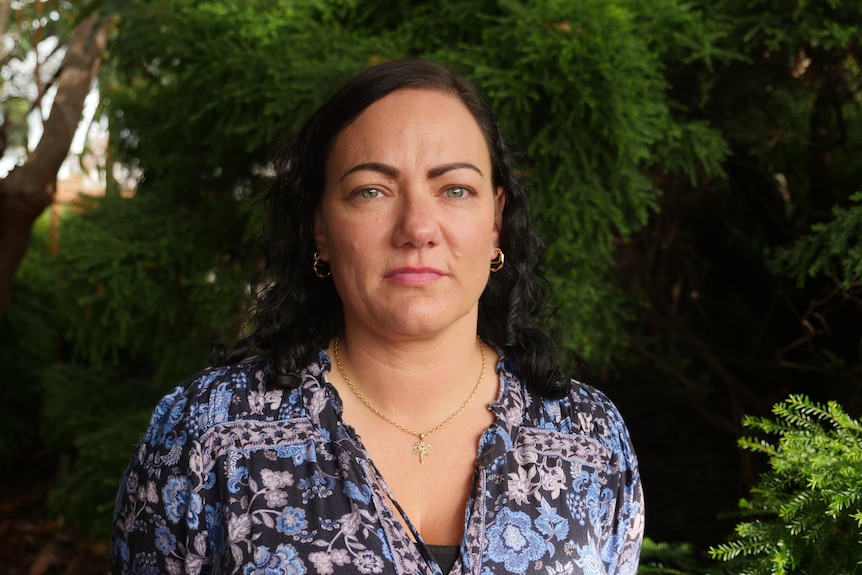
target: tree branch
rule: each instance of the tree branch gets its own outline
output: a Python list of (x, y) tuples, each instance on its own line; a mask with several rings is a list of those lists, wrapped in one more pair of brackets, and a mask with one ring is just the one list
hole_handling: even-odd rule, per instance
[(0, 318), (5, 313), (11, 294), (11, 286), (19, 265), (27, 250), (33, 222), (52, 203), (56, 187), (56, 176), (67, 155), (83, 110), (85, 99), (97, 74), (112, 22), (110, 18), (100, 18), (98, 13), (93, 13), (76, 27), (69, 42), (57, 83), (57, 90), (49, 117), (45, 122), (43, 136), (24, 164), (14, 168), (4, 180), (0, 180)]
[(5, 34), (8, 24), (11, 7), (12, 0), (2, 0), (0, 3), (0, 34)]

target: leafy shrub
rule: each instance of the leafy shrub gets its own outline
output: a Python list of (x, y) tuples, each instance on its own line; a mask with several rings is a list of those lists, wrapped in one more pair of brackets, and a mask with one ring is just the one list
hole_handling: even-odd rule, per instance
[(184, 379), (207, 365), (212, 342), (230, 340), (238, 326), (237, 318), (247, 296), (246, 287), (250, 273), (240, 256), (232, 256), (231, 249), (238, 250), (243, 218), (232, 200), (204, 199), (206, 209), (189, 210), (181, 204), (143, 190), (131, 199), (111, 196), (89, 202), (83, 211), (63, 222), (61, 251), (55, 259), (56, 280), (65, 297), (57, 310), (63, 319), (68, 352), (63, 362), (46, 373), (43, 426), (45, 437), (63, 456), (52, 508), (91, 532), (106, 534), (119, 476), (159, 397)]
[(0, 468), (5, 473), (14, 464), (17, 456), (28, 456), (39, 444), (38, 421), (43, 391), (42, 378), (44, 369), (51, 365), (56, 338), (57, 324), (53, 311), (56, 299), (51, 268), (47, 265), (49, 257), (49, 226), (50, 214), (46, 214), (37, 221), (31, 239), (30, 256), (22, 263), (13, 286), (11, 305), (6, 315), (0, 319), (0, 463)]
[(646, 537), (642, 545), (640, 564), (638, 570), (638, 575), (691, 575), (705, 573), (699, 563), (693, 546), (688, 543), (678, 543), (656, 542)]
[(797, 281), (798, 285), (803, 285), (807, 279), (818, 275), (837, 278), (840, 284), (848, 291), (862, 287), (862, 190), (851, 196), (849, 206), (836, 206), (832, 207), (833, 219), (825, 223), (819, 223), (812, 226), (811, 234), (803, 237), (791, 247), (778, 253), (777, 264)]
[(736, 526), (734, 535), (728, 542), (709, 549), (712, 557), (732, 563), (739, 574), (843, 574), (860, 572), (862, 559), (862, 422), (849, 416), (835, 401), (822, 406), (802, 395), (795, 395), (773, 407), (776, 419), (748, 417), (744, 420), (745, 427), (779, 438), (774, 442), (750, 437), (739, 440), (742, 448), (768, 455), (770, 468), (751, 492), (751, 499), (740, 501), (740, 510), (747, 519)]

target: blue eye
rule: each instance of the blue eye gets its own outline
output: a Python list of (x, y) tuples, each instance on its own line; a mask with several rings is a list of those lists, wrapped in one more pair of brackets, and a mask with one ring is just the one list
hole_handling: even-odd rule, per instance
[(446, 189), (445, 193), (447, 198), (462, 198), (467, 194), (467, 190), (463, 187), (458, 186), (454, 186)]

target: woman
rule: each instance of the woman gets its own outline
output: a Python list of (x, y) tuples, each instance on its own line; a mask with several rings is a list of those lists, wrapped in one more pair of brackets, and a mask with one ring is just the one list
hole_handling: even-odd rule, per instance
[(625, 426), (611, 402), (594, 388), (562, 378), (548, 333), (538, 322), (546, 305), (535, 274), (540, 243), (529, 226), (525, 192), (515, 176), (492, 112), (473, 86), (435, 63), (412, 59), (385, 63), (358, 73), (324, 104), (294, 136), (282, 156), (276, 182), (267, 199), (271, 218), (266, 280), (259, 291), (254, 333), (237, 345), (222, 366), (208, 369), (163, 398), (121, 484), (115, 518), (112, 567), (114, 573), (241, 573), (248, 574), (457, 573), (635, 573), (643, 527), (642, 497), (637, 466)]

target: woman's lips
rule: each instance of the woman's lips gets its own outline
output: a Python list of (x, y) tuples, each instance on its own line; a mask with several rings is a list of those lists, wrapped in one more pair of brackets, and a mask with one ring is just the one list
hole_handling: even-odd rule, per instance
[(400, 267), (389, 271), (384, 276), (386, 280), (399, 284), (407, 286), (422, 286), (430, 284), (445, 276), (445, 274), (441, 271), (434, 268), (422, 267)]

